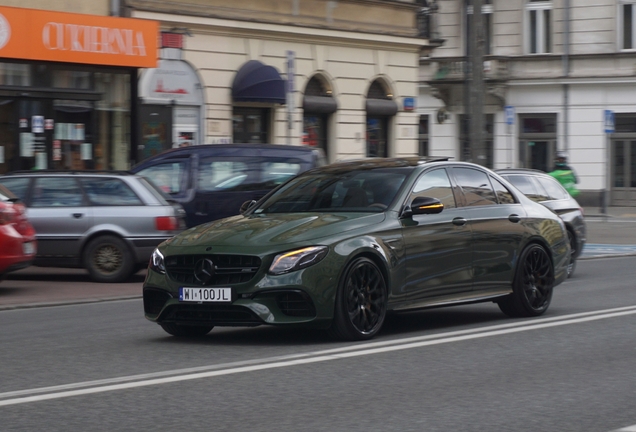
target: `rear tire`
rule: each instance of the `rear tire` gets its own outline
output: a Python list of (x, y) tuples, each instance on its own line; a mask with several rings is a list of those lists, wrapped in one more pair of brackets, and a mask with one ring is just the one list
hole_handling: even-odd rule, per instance
[(164, 331), (173, 336), (178, 337), (200, 337), (204, 336), (210, 332), (213, 328), (213, 326), (197, 326), (181, 325), (174, 323), (160, 323), (160, 325)]
[(513, 293), (501, 299), (497, 302), (502, 312), (511, 317), (532, 317), (541, 315), (547, 311), (553, 295), (554, 273), (552, 261), (543, 247), (537, 244), (532, 244), (523, 251), (519, 259), (513, 284)]
[(92, 279), (97, 282), (104, 283), (116, 283), (125, 281), (131, 277), (136, 267), (133, 261), (133, 255), (123, 240), (118, 237), (111, 235), (103, 235), (92, 240), (85, 249), (84, 256), (84, 264)]
[(573, 274), (576, 267), (576, 256), (577, 252), (576, 245), (576, 238), (574, 234), (569, 230), (567, 230), (567, 234), (571, 249), (571, 253), (570, 260), (567, 267), (567, 277), (570, 278)]
[(341, 340), (367, 340), (372, 338), (381, 330), (387, 311), (387, 287), (383, 274), (375, 263), (368, 258), (360, 257), (352, 261), (347, 267), (340, 282), (334, 305), (334, 319), (328, 332), (334, 338)]

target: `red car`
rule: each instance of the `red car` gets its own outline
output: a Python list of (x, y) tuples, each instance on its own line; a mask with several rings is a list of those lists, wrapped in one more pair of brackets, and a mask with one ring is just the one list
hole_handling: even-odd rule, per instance
[(21, 269), (30, 266), (35, 256), (37, 250), (36, 235), (34, 228), (27, 219), (26, 214), (26, 209), (16, 196), (11, 193), (6, 187), (0, 185), (0, 281), (9, 272)]

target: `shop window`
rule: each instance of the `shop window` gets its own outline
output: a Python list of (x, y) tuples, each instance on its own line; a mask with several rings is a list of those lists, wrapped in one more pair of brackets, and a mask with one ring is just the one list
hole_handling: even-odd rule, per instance
[(67, 70), (62, 70), (54, 69), (52, 72), (52, 87), (57, 88), (80, 89), (92, 89), (91, 78), (92, 73), (87, 71)]
[(268, 126), (269, 122), (269, 109), (263, 109), (239, 107), (234, 107), (233, 112), (233, 141), (239, 143), (268, 143), (269, 130)]
[(27, 64), (5, 63), (0, 62), (0, 85), (11, 86), (27, 86), (31, 85), (31, 67)]
[(526, 51), (531, 54), (546, 53), (552, 52), (552, 1), (540, 0), (529, 0), (526, 4), (526, 24), (525, 29)]

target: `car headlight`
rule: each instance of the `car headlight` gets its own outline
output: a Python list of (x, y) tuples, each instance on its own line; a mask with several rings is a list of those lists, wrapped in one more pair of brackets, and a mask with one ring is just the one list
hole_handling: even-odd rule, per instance
[(276, 275), (298, 270), (308, 267), (317, 263), (323, 259), (327, 254), (328, 250), (328, 246), (316, 246), (312, 247), (308, 247), (280, 254), (275, 257), (269, 269), (269, 273)]
[(164, 258), (163, 254), (158, 250), (160, 249), (155, 249), (152, 254), (150, 261), (150, 269), (162, 274), (165, 274), (166, 271), (164, 262)]

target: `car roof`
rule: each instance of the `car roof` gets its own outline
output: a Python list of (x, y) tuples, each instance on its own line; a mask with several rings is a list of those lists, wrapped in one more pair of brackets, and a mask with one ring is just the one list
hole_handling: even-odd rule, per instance
[(549, 176), (549, 174), (543, 171), (537, 169), (523, 168), (506, 168), (504, 169), (496, 169), (495, 172), (501, 175), (510, 174), (515, 174), (536, 175), (542, 175)]
[(75, 171), (61, 170), (17, 170), (19, 171), (14, 171), (1, 175), (4, 176), (36, 176), (47, 175), (80, 176), (138, 176), (138, 174), (126, 171), (117, 171), (113, 170), (111, 171), (105, 170), (103, 171), (95, 170)]

